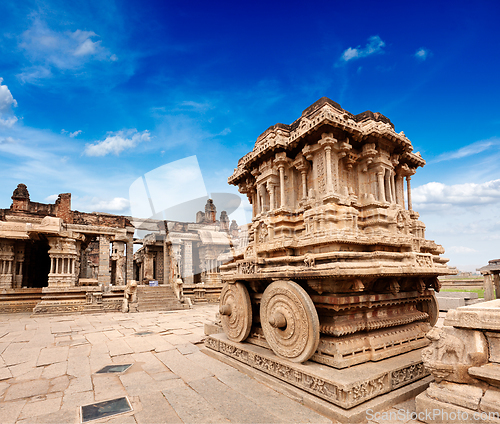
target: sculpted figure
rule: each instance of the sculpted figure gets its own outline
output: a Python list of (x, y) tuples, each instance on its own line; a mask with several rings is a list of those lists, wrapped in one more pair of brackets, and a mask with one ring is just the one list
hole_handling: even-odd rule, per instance
[(174, 292), (178, 299), (182, 302), (184, 297), (183, 294), (183, 282), (181, 278), (179, 276), (175, 281), (173, 286)]
[(441, 329), (434, 327), (425, 336), (433, 343), (422, 351), (422, 358), (425, 368), (431, 372), (438, 383), (444, 380), (459, 383), (470, 383), (476, 381), (468, 373), (468, 369), (473, 366), (480, 366), (488, 362), (488, 346), (484, 335), (478, 331), (473, 331), (449, 327), (445, 327)]
[(137, 282), (134, 280), (132, 280), (127, 283), (124, 293), (124, 298), (123, 302), (122, 311), (124, 313), (129, 311), (129, 303), (131, 303), (136, 302), (137, 290)]
[(448, 334), (442, 330), (434, 326), (427, 334), (426, 337), (434, 343), (432, 344), (433, 352), (432, 356), (435, 361), (442, 362), (446, 362), (442, 359), (445, 359), (447, 363), (462, 362), (465, 358), (465, 346), (463, 341), (454, 335)]

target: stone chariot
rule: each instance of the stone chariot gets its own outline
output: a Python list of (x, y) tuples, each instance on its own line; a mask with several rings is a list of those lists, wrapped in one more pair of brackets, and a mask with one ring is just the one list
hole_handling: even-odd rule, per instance
[[(301, 117), (290, 125), (276, 124), (259, 136), (252, 151), (239, 160), (238, 166), (228, 181), (246, 194), (253, 207), (253, 221), (248, 227), (248, 247), (236, 253), (232, 261), (221, 267), (221, 275), (225, 285), (220, 296), (220, 313), (223, 330), (232, 345), (231, 352), (249, 344), (270, 350), (287, 364), (309, 361), (338, 369), (384, 360), (422, 348), (429, 343), (425, 336), (437, 319), (438, 310), (434, 292), (439, 290), (438, 276), (451, 273), (441, 255), (445, 249), (424, 237), (425, 227), (411, 205), (411, 177), (425, 162), (403, 133), (396, 133), (390, 120), (379, 113), (365, 112), (354, 116), (329, 99), (322, 98), (304, 111)], [(425, 376), (419, 355), (410, 371), (398, 372), (391, 368), (377, 380), (366, 380), (366, 395), (357, 395), (353, 388), (345, 388), (350, 394), (338, 395), (339, 386), (332, 380), (327, 394), (322, 387), (323, 398), (347, 408)], [(223, 339), (206, 345), (223, 352)], [(241, 354), (239, 359), (250, 363), (253, 354), (247, 357)]]

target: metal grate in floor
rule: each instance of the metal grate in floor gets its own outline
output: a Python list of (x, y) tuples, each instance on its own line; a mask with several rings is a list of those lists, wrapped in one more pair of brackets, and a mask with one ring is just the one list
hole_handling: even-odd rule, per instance
[(120, 398), (114, 399), (82, 406), (81, 407), (81, 422), (84, 423), (102, 418), (120, 414), (132, 411), (132, 407), (127, 397), (122, 397)]
[(99, 370), (96, 374), (113, 373), (119, 373), (124, 372), (133, 365), (131, 364), (118, 364), (114, 365), (110, 365), (106, 366)]

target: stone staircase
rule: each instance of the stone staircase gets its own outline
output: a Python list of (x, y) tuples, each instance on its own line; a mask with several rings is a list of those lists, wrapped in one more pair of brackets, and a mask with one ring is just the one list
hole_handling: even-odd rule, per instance
[(156, 287), (142, 286), (137, 286), (137, 312), (158, 311), (163, 311), (184, 309), (184, 307), (178, 299), (170, 286), (160, 286)]

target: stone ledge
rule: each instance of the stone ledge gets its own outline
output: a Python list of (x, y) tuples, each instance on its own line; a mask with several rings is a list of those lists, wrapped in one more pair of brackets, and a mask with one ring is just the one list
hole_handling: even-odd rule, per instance
[(278, 392), (283, 394), (305, 406), (306, 406), (319, 413), (342, 423), (361, 423), (367, 421), (367, 411), (374, 413), (383, 411), (409, 399), (413, 398), (425, 390), (433, 379), (431, 376), (428, 376), (402, 387), (382, 395), (349, 409), (345, 409), (329, 402), (291, 385), (275, 377), (225, 355), (207, 348), (202, 348), (201, 352), (222, 362), (233, 367), (258, 381), (267, 385)]
[(313, 395), (343, 408), (348, 409), (413, 382), (427, 376), (428, 372), (424, 369), (421, 358), (421, 350), (416, 350), (376, 362), (370, 362), (343, 369), (337, 369), (313, 362), (295, 363), (279, 358), (270, 350), (246, 343), (236, 343), (228, 340), (225, 334), (209, 335), (205, 340), (205, 346), (210, 349), (272, 376), (285, 382), (288, 386), (306, 391)]

